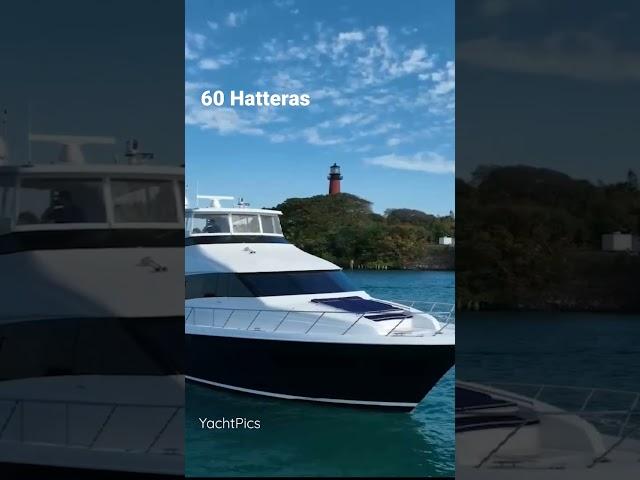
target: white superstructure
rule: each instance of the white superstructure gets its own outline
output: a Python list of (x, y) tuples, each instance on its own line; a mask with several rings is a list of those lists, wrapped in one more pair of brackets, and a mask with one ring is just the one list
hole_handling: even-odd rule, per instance
[(183, 475), (184, 379), (177, 354), (167, 349), (167, 337), (174, 338), (173, 325), (181, 324), (183, 302), (175, 300), (182, 295), (183, 250), (181, 232), (183, 225), (184, 168), (141, 164), (135, 148), (126, 153), (127, 162), (104, 164), (88, 163), (82, 148), (85, 144), (113, 145), (113, 138), (48, 135), (30, 135), (30, 140), (61, 144), (59, 155), (51, 161), (19, 162), (0, 151), (0, 335), (3, 339), (0, 354), (0, 463), (65, 468), (82, 476), (82, 469)]
[[(224, 320), (227, 335), (243, 334), (237, 331), (250, 326), (252, 335), (274, 335), (325, 334), (342, 336), (342, 332), (348, 328), (347, 340), (361, 333), (368, 342), (370, 334), (382, 338), (387, 342), (453, 342), (453, 328), (443, 328), (451, 321), (452, 309), (444, 304), (431, 304), (432, 315), (408, 306), (386, 302), (393, 309), (386, 309), (386, 313), (354, 311), (344, 308), (354, 298), (375, 310), (377, 300), (369, 296), (365, 291), (353, 288), (340, 268), (332, 263), (303, 251), (285, 240), (279, 221), (280, 211), (250, 208), (245, 206), (223, 207), (219, 202), (234, 197), (198, 196), (211, 201), (210, 207), (186, 209), (185, 232), (187, 247), (185, 258), (185, 272), (187, 278), (185, 314), (187, 318), (186, 327), (188, 332), (216, 328), (218, 324), (199, 325), (218, 311), (219, 324)], [(230, 284), (224, 292), (218, 292), (222, 278)], [(230, 320), (225, 317), (221, 309), (228, 309)], [(287, 315), (281, 324), (280, 317)], [(346, 303), (338, 302), (342, 297)]]

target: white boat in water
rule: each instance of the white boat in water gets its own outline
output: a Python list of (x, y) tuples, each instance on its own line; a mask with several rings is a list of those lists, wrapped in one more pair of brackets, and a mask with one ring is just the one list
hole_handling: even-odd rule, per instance
[(278, 211), (250, 208), (243, 202), (236, 206), (225, 207), (220, 203), (233, 197), (201, 196), (197, 199), (210, 201), (209, 206), (186, 208), (185, 229), (185, 256), (186, 288), (185, 315), (187, 379), (206, 385), (263, 396), (382, 409), (411, 411), (454, 364), (455, 331), (452, 324), (454, 313), (452, 305), (434, 303), (409, 305), (377, 299), (354, 286), (338, 266), (301, 250), (287, 241), (281, 230)]
[(25, 477), (43, 476), (57, 472), (66, 478), (91, 476), (99, 473), (183, 475), (184, 380), (182, 376), (182, 350), (174, 348), (176, 335), (181, 335), (183, 320), (182, 302), (176, 302), (176, 291), (183, 289), (182, 200), (184, 193), (184, 168), (144, 164), (133, 147), (122, 162), (107, 164), (85, 162), (81, 146), (89, 144), (113, 144), (112, 138), (47, 135), (32, 135), (30, 140), (62, 145), (57, 161), (19, 162), (1, 155), (0, 172), (0, 447), (1, 471)]
[(106, 142), (109, 138), (36, 135), (32, 140), (62, 143), (62, 153), (59, 161), (48, 163), (0, 163), (0, 270), (13, 273), (0, 276), (0, 290), (4, 299), (0, 313), (0, 323), (43, 318), (128, 318), (182, 316), (182, 311), (176, 311), (175, 292), (183, 287), (178, 276), (169, 273), (183, 270), (183, 255), (180, 236), (183, 220), (184, 168), (126, 163), (102, 164), (86, 163), (78, 152), (79, 144)]

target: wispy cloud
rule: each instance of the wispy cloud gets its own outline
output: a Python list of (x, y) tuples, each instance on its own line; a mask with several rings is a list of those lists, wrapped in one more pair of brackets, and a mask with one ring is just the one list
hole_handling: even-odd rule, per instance
[(264, 130), (256, 126), (249, 120), (242, 118), (236, 110), (232, 108), (217, 108), (213, 109), (195, 108), (188, 111), (185, 117), (185, 123), (188, 125), (194, 125), (206, 130), (214, 130), (223, 135), (237, 133), (252, 135), (264, 135)]
[(195, 91), (199, 91), (204, 90), (208, 88), (214, 88), (216, 85), (210, 82), (198, 81), (185, 81), (185, 93), (191, 93)]
[(415, 171), (436, 174), (448, 174), (455, 173), (455, 166), (453, 161), (445, 159), (442, 155), (434, 152), (420, 152), (410, 156), (406, 156), (394, 154), (384, 155), (365, 159), (365, 163), (392, 169)]
[(431, 90), (434, 95), (444, 95), (455, 90), (455, 63), (452, 61), (448, 61), (444, 69), (434, 72), (430, 74), (420, 75), (420, 80), (431, 79), (435, 84)]
[(360, 112), (358, 113), (352, 113), (344, 114), (334, 119), (324, 121), (318, 125), (321, 128), (342, 128), (352, 126), (364, 126), (370, 124), (376, 120), (377, 115), (373, 114), (367, 114)]
[(365, 37), (364, 33), (360, 31), (353, 31), (349, 32), (342, 32), (338, 34), (333, 45), (333, 52), (338, 53), (342, 52), (349, 44), (364, 41)]
[(185, 33), (185, 59), (189, 60), (193, 60), (197, 59), (200, 55), (205, 46), (207, 40), (206, 36), (200, 33), (191, 32), (187, 30)]
[(212, 58), (205, 58), (200, 60), (198, 64), (199, 68), (203, 69), (204, 70), (214, 70), (218, 69), (222, 66), (220, 62), (219, 61)]
[(389, 30), (386, 26), (371, 27), (367, 29), (338, 32), (327, 31), (320, 23), (314, 32), (315, 36), (301, 42), (283, 41), (273, 38), (263, 44), (261, 53), (255, 56), (255, 60), (270, 63), (281, 63), (297, 60), (309, 61), (312, 67), (319, 68), (326, 66), (327, 62), (334, 67), (344, 70), (348, 77), (346, 83), (350, 89), (355, 91), (367, 86), (381, 84), (408, 75), (422, 73), (434, 67), (435, 55), (430, 55), (424, 45), (409, 49), (404, 45), (396, 45), (392, 40)]
[[(251, 83), (260, 90), (284, 94), (310, 94), (311, 106), (304, 109), (304, 116), (298, 115), (302, 110), (275, 107), (279, 115), (259, 118), (253, 109), (236, 109), (236, 115), (221, 107), (222, 113), (204, 113), (193, 107), (189, 108), (188, 124), (225, 134), (240, 134), (263, 137), (274, 143), (297, 142), (320, 147), (330, 147), (347, 152), (374, 152), (379, 155), (391, 152), (398, 146), (427, 141), (416, 148), (426, 150), (439, 150), (444, 143), (428, 133), (424, 125), (444, 125), (440, 131), (444, 139), (452, 129), (455, 82), (455, 63), (440, 57), (426, 45), (416, 40), (411, 31), (402, 32), (383, 25), (345, 29), (317, 23), (296, 37), (272, 36), (264, 41), (253, 51), (220, 53), (222, 31), (216, 34), (216, 44), (209, 45), (205, 37), (190, 40), (194, 45), (202, 41), (212, 48), (199, 49), (196, 64), (199, 69), (190, 71), (194, 77), (186, 92), (197, 102), (199, 89), (192, 86), (228, 65), (242, 65), (252, 72), (252, 78), (244, 79), (247, 91)], [(395, 160), (395, 168), (418, 170), (437, 167), (437, 158), (424, 156), (416, 157), (378, 156), (376, 162)], [(245, 17), (234, 15), (232, 23), (237, 26)], [(278, 8), (290, 8), (289, 2), (283, 1)]]
[(198, 67), (202, 70), (217, 70), (225, 66), (234, 64), (237, 60), (237, 58), (240, 52), (239, 50), (233, 50), (217, 57), (209, 56), (201, 58), (198, 63)]
[(479, 4), (480, 12), (484, 15), (488, 17), (496, 17), (504, 15), (510, 11), (512, 7), (512, 2), (509, 0), (484, 0)]
[(396, 76), (414, 73), (423, 71), (433, 67), (434, 63), (433, 59), (428, 56), (426, 50), (423, 48), (418, 48), (409, 52), (404, 60), (399, 63), (390, 66), (389, 71), (393, 76)]
[(555, 76), (594, 81), (640, 81), (640, 53), (638, 49), (629, 50), (616, 45), (609, 40), (591, 32), (567, 31), (553, 33), (538, 39), (530, 40), (526, 42), (506, 40), (495, 37), (481, 38), (461, 43), (457, 50), (459, 59), (466, 63), (496, 70), (532, 74)]
[(291, 8), (295, 5), (295, 0), (274, 0), (274, 6), (281, 9), (288, 9), (292, 14), (295, 9)]
[(225, 22), (226, 25), (233, 28), (238, 26), (245, 22), (248, 14), (248, 10), (244, 10), (235, 12), (230, 12), (227, 16)]
[(332, 137), (332, 138), (321, 136), (317, 128), (313, 127), (311, 128), (303, 129), (303, 137), (309, 144), (321, 146), (334, 145), (344, 143), (344, 139), (337, 137)]
[(302, 88), (303, 85), (301, 81), (291, 77), (289, 73), (283, 72), (279, 72), (272, 78), (272, 83), (275, 87), (277, 89), (282, 92), (295, 92)]

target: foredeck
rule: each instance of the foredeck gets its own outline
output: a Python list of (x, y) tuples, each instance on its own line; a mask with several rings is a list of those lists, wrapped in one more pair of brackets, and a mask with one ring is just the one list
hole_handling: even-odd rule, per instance
[[(363, 323), (369, 321), (369, 331), (371, 331), (371, 321), (375, 325), (374, 330), (383, 336), (402, 336), (421, 337), (441, 335), (444, 330), (455, 322), (455, 306), (451, 304), (432, 302), (416, 302), (410, 307), (394, 302), (389, 302), (393, 307), (386, 310), (387, 318), (378, 318), (381, 314), (381, 310), (369, 311), (341, 311), (337, 309), (274, 309), (226, 308), (185, 305), (185, 324), (189, 326), (208, 329), (223, 329), (273, 333), (282, 332), (306, 335), (323, 334), (342, 336), (357, 332), (358, 327), (364, 327)], [(411, 307), (418, 305), (425, 310), (418, 311)]]

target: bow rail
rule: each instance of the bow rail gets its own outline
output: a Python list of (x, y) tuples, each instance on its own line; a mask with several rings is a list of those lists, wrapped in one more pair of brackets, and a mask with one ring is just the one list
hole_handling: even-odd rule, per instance
[[(369, 316), (379, 315), (381, 311), (363, 312), (348, 312), (336, 310), (307, 310), (262, 308), (257, 309), (185, 306), (185, 324), (200, 327), (222, 328), (261, 331), (273, 333), (287, 328), (294, 328), (296, 332), (307, 334), (322, 331), (344, 335)], [(441, 334), (443, 330), (455, 322), (455, 305), (441, 302), (406, 301), (409, 305), (388, 301), (394, 308), (391, 312), (399, 312), (408, 316), (399, 318), (390, 317), (389, 321), (397, 320), (387, 331), (385, 336), (424, 336)], [(424, 318), (430, 320), (432, 326), (429, 330), (405, 328), (414, 318)], [(422, 310), (416, 310), (417, 306), (421, 306)]]

